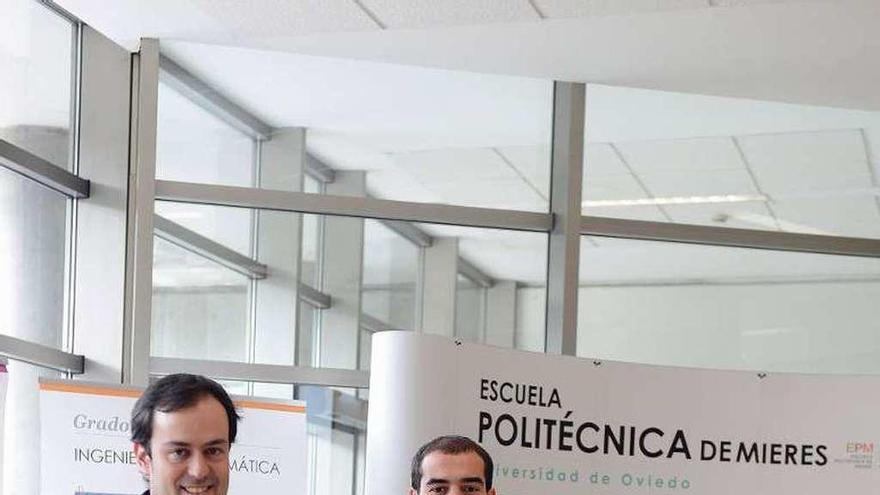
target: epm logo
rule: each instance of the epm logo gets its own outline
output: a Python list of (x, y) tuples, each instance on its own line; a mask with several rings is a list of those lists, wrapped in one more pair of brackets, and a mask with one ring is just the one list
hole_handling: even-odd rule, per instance
[(874, 450), (874, 444), (871, 442), (848, 442), (846, 445), (846, 452), (849, 454), (873, 454)]

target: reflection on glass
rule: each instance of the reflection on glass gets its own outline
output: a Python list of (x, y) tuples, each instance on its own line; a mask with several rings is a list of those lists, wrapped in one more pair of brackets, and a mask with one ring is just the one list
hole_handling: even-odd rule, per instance
[(364, 236), (362, 310), (368, 315), (381, 321), (391, 328), (410, 330), (415, 329), (415, 313), (416, 291), (419, 256), (420, 248), (376, 220), (366, 220), (364, 224)]
[(69, 169), (70, 143), (73, 27), (71, 23), (37, 2), (29, 0), (4, 0), (0, 5), (0, 19), (4, 19), (4, 26), (0, 33), (0, 115), (0, 139), (6, 140), (39, 156), (62, 168)]
[(874, 238), (880, 236), (880, 204), (875, 200), (877, 185), (870, 151), (880, 145), (880, 113), (592, 85), (587, 88), (587, 113), (589, 117), (584, 172), (583, 211), (585, 215), (751, 229)]
[(592, 244), (583, 241), (578, 314), (578, 354), (582, 356), (654, 364), (716, 368), (815, 373), (880, 373), (880, 328), (875, 317), (877, 298), (880, 294), (880, 260), (864, 258), (599, 238)]
[(169, 86), (160, 82), (158, 97), (156, 177), (160, 179), (178, 181), (249, 187), (254, 185), (254, 140), (228, 125), (177, 92)]
[(152, 315), (151, 354), (156, 356), (235, 361), (246, 361), (249, 346), (247, 337), (248, 319), (248, 279), (240, 274), (156, 237), (154, 244), (153, 293)]

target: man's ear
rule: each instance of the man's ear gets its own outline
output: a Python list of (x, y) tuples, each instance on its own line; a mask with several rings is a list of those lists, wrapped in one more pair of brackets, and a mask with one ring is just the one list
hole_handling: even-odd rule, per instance
[(418, 495), (418, 492), (410, 487), (408, 490), (408, 495)]
[(138, 467), (141, 473), (146, 479), (150, 479), (152, 465), (151, 462), (151, 457), (146, 448), (139, 443), (133, 443), (133, 449)]
[(494, 487), (490, 489), (489, 489), (487, 493), (487, 495), (496, 495), (496, 491)]

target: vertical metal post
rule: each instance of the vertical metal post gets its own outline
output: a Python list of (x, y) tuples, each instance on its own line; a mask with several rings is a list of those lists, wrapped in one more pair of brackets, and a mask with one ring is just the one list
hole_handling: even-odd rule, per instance
[(585, 84), (555, 81), (554, 92), (550, 200), (550, 209), (555, 221), (549, 236), (545, 353), (575, 355), (577, 348), (577, 318), (582, 180), (585, 108)]
[(126, 299), (130, 307), (126, 329), (126, 359), (123, 372), (124, 383), (146, 386), (149, 376), (152, 288), (153, 248), (153, 225), (155, 186), (157, 118), (159, 67), (159, 44), (157, 39), (141, 39), (140, 54), (136, 58), (136, 86), (133, 90), (131, 144), (129, 213), (129, 223), (133, 225), (128, 241), (132, 246), (127, 264), (127, 283), (131, 297)]
[(119, 288), (124, 286), (126, 255), (126, 204), (128, 183), (129, 133), (128, 129), (131, 94), (131, 54), (88, 26), (82, 26), (82, 69), (79, 152), (78, 161), (81, 174), (92, 182), (91, 196), (79, 204), (76, 229), (75, 300), (73, 323), (74, 333), (72, 343), (72, 352), (89, 356), (89, 366), (82, 378), (88, 380), (120, 383), (122, 378), (123, 334), (119, 331), (124, 321), (124, 298)]

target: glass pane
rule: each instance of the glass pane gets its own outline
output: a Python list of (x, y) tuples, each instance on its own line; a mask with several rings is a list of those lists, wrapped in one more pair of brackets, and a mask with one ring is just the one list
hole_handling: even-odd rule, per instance
[(227, 268), (156, 237), (154, 244), (153, 290), (151, 354), (156, 356), (235, 361), (246, 361), (248, 357), (249, 280), (244, 276)]
[(169, 220), (242, 254), (249, 257), (251, 250), (251, 235), (253, 220), (252, 210), (239, 208), (161, 201), (155, 201), (155, 214)]
[(456, 337), (461, 340), (472, 342), (483, 342), (485, 333), (484, 307), (485, 291), (482, 287), (462, 274), (458, 274), (456, 288)]
[(808, 373), (880, 373), (880, 328), (876, 316), (876, 302), (880, 292), (880, 260), (876, 259), (601, 238), (583, 239), (578, 316), (578, 354), (586, 357), (666, 365)]
[(192, 43), (170, 41), (162, 44), (167, 56), (220, 85), (229, 96), (247, 102), (248, 110), (268, 120), (308, 127), (307, 150), (335, 170), (366, 170), (367, 193), (378, 198), (548, 212), (549, 147), (552, 123), (552, 82), (547, 80), (298, 55), (287, 53), (236, 49)]
[(752, 229), (875, 238), (880, 236), (880, 203), (876, 199), (876, 162), (872, 162), (870, 151), (880, 145), (880, 113), (594, 85), (587, 87), (588, 142), (586, 147), (583, 198), (585, 215)]
[[(305, 283), (313, 286), (317, 286), (319, 282), (319, 274), (318, 270), (319, 262), (320, 239), (321, 233), (320, 217), (315, 215), (303, 215), (302, 236), (302, 250), (301, 271), (300, 280)], [(304, 177), (303, 191), (308, 193), (321, 194), (323, 189), (322, 184), (308, 175)]]
[(319, 260), (320, 260), (321, 238), (321, 217), (317, 215), (312, 215), (306, 214), (302, 216), (303, 220), (302, 231), (302, 255), (300, 280), (306, 284), (315, 287), (319, 285), (320, 281)]
[(254, 182), (254, 140), (236, 130), (192, 102), (167, 85), (160, 82), (158, 106), (156, 174), (157, 179), (237, 186), (252, 186)]
[[(435, 239), (432, 246), (424, 249), (424, 294), (421, 308), (423, 331), (504, 347), (515, 347), (530, 350), (543, 350), (544, 322), (543, 318), (546, 302), (543, 298), (523, 297), (524, 292), (545, 287), (547, 271), (547, 246), (548, 238), (546, 234), (453, 226), (418, 224)], [(488, 288), (479, 287), (458, 273), (459, 258), (478, 269), (492, 285)], [(540, 349), (532, 348), (534, 334), (539, 334), (541, 339)], [(530, 326), (539, 321), (539, 326)]]
[[(363, 492), (368, 402), (358, 398), (354, 389), (316, 386), (294, 386), (290, 384), (276, 384), (227, 380), (221, 382), (230, 394), (286, 399), (293, 397), (307, 402), (307, 426), (309, 458), (309, 495), (355, 495)], [(253, 393), (239, 393), (252, 388)]]
[(0, 166), (0, 267), (0, 333), (59, 348), (62, 341), (62, 326), (64, 307), (64, 281), (67, 201), (65, 197)]
[(0, 6), (0, 19), (4, 20), (0, 35), (0, 117), (0, 138), (27, 150), (65, 169), (69, 168), (70, 143), (73, 31), (72, 24), (33, 0), (4, 0)]
[(385, 223), (375, 220), (365, 220), (364, 225), (364, 244), (362, 309), (364, 313), (383, 322), (390, 328), (409, 330), (415, 329), (416, 289), (419, 264), (419, 247), (387, 227)]

